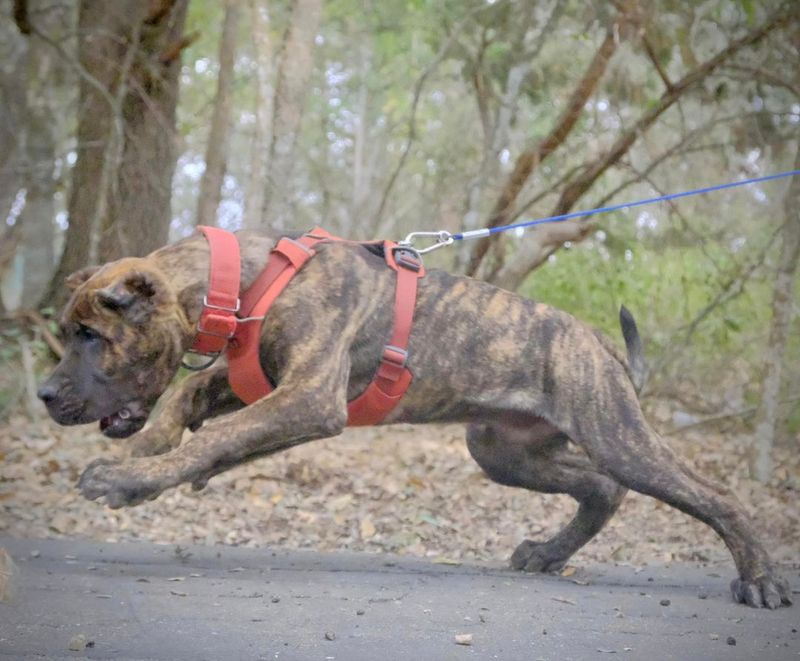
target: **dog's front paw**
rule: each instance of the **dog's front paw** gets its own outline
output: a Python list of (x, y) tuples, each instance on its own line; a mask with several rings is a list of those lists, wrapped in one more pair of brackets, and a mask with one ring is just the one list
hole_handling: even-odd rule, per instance
[(557, 553), (552, 544), (547, 542), (543, 543), (526, 540), (518, 545), (511, 558), (510, 564), (513, 569), (529, 572), (539, 572), (544, 573), (558, 571), (565, 565), (569, 556), (565, 557), (561, 553)]
[(771, 609), (775, 609), (783, 605), (792, 605), (791, 590), (787, 581), (776, 574), (770, 572), (751, 580), (746, 580), (742, 578), (738, 578), (732, 581), (731, 586), (732, 596), (736, 602), (746, 604), (752, 607), (759, 608), (765, 607)]
[(99, 459), (92, 462), (84, 471), (79, 480), (77, 485), (83, 496), (90, 500), (95, 500), (104, 496), (107, 504), (112, 509), (139, 504), (143, 501), (157, 497), (164, 489), (157, 478), (132, 462), (120, 462), (103, 459)]

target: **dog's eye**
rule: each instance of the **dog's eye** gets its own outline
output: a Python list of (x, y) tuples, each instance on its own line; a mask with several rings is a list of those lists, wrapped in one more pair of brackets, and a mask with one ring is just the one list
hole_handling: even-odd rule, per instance
[(85, 325), (79, 324), (76, 331), (76, 334), (78, 338), (84, 341), (92, 341), (101, 339), (101, 335), (97, 331)]

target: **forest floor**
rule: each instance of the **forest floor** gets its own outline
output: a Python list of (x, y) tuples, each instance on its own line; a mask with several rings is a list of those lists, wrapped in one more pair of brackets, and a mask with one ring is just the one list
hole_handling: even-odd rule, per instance
[[(576, 510), (569, 497), (542, 495), (492, 484), (468, 455), (461, 426), (396, 427), (352, 429), (337, 439), (315, 442), (229, 471), (212, 479), (204, 492), (192, 492), (187, 484), (150, 502), (131, 509), (114, 510), (81, 498), (74, 485), (85, 466), (97, 456), (122, 456), (125, 442), (105, 439), (94, 427), (62, 428), (44, 419), (33, 421), (19, 417), (0, 427), (0, 533), (17, 537), (76, 537), (105, 542), (141, 540), (179, 545), (214, 544), (299, 549), (389, 552), (432, 559), (437, 562), (481, 561), (504, 562), (523, 538), (544, 539), (559, 530)], [(695, 427), (667, 440), (698, 471), (731, 487), (753, 517), (776, 561), (800, 564), (800, 453), (790, 447), (776, 447), (774, 477), (766, 487), (746, 478), (746, 436)], [(630, 492), (620, 510), (603, 532), (571, 560), (577, 566), (598, 562), (640, 565), (675, 561), (730, 562), (726, 548), (709, 528), (653, 499)]]

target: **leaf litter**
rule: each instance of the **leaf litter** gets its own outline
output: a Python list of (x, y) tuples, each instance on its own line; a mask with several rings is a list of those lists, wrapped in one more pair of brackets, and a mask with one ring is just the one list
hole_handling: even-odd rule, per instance
[[(212, 479), (204, 491), (195, 492), (186, 484), (138, 507), (113, 510), (82, 498), (74, 485), (86, 465), (96, 457), (125, 457), (125, 441), (111, 441), (98, 433), (95, 426), (62, 428), (47, 420), (30, 421), (19, 416), (0, 428), (0, 533), (21, 537), (77, 537), (107, 542), (143, 540), (174, 545), (177, 556), (189, 558), (188, 544), (220, 544), (301, 549), (385, 552), (424, 557), (443, 564), (477, 561), (504, 563), (522, 539), (544, 540), (559, 531), (575, 513), (576, 505), (569, 497), (540, 494), (493, 484), (468, 455), (462, 426), (403, 426), (349, 429), (339, 438), (311, 443), (233, 469)], [(774, 478), (766, 487), (747, 478), (747, 436), (696, 429), (668, 441), (679, 454), (702, 474), (727, 484), (748, 509), (778, 562), (800, 563), (800, 509), (797, 505), (800, 488), (800, 456), (788, 446), (776, 446)], [(654, 500), (630, 492), (616, 516), (592, 542), (573, 557), (563, 575), (575, 581), (572, 567), (608, 561), (637, 565), (681, 561), (708, 563), (730, 562), (725, 546), (708, 527)]]

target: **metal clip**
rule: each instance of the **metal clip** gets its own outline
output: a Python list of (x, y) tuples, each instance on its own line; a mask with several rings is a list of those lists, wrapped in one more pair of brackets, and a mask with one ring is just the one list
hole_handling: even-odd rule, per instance
[[(455, 239), (451, 233), (443, 230), (432, 232), (413, 232), (407, 235), (406, 238), (398, 243), (399, 246), (410, 248), (421, 255), (452, 244)], [(416, 248), (413, 244), (415, 238), (421, 238), (423, 237), (434, 237), (436, 242), (425, 248)]]

